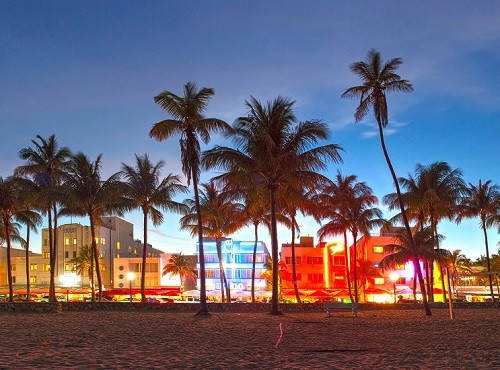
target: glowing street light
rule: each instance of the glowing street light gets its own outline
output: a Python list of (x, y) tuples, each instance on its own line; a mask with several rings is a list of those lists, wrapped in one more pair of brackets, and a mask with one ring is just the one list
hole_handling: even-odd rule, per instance
[(394, 300), (394, 304), (396, 304), (396, 282), (399, 278), (399, 274), (396, 272), (392, 272), (389, 277), (392, 282), (393, 280), (393, 290)]
[(132, 281), (134, 280), (135, 276), (136, 275), (132, 272), (128, 272), (127, 274), (127, 278), (129, 281), (130, 298), (130, 302), (132, 303)]

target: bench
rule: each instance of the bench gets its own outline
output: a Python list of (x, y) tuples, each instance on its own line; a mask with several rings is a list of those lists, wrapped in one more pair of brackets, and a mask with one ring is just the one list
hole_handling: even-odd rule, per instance
[(328, 313), (328, 317), (332, 317), (330, 310), (331, 311), (352, 311), (353, 315), (357, 317), (357, 312), (359, 308), (357, 303), (353, 302), (352, 303), (340, 302), (325, 302), (323, 305), (323, 309)]

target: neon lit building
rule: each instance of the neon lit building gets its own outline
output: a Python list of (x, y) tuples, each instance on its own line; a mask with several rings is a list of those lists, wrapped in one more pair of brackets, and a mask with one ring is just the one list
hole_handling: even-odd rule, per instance
[[(251, 290), (252, 266), (254, 245), (256, 241), (235, 241), (229, 238), (225, 238), (222, 242), (222, 254), (226, 277), (231, 290)], [(216, 242), (212, 239), (204, 239), (203, 245), (204, 247), (205, 267), (206, 283), (207, 290), (221, 290), (219, 260), (217, 255)], [(257, 245), (256, 263), (255, 282), (256, 290), (265, 290), (267, 284), (266, 279), (262, 277), (266, 271), (269, 254), (266, 244), (258, 240)], [(196, 245), (196, 253), (199, 257), (199, 242)], [(198, 259), (197, 267), (199, 272), (200, 265)], [(198, 278), (197, 284), (200, 288), (200, 281)]]

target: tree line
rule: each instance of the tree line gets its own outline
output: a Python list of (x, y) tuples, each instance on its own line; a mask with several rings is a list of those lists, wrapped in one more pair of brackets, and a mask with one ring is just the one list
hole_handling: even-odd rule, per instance
[[(162, 224), (163, 212), (181, 213), (180, 227), (189, 230), (193, 237), (197, 236), (199, 248), (200, 308), (196, 315), (209, 315), (206, 295), (204, 237), (215, 238), (220, 265), (221, 287), (225, 286), (225, 299), (230, 303), (230, 292), (222, 263), (221, 240), (243, 227), (254, 226), (255, 241), (252, 282), (255, 278), (255, 258), (259, 225), (267, 226), (271, 237), (272, 283), (271, 315), (281, 315), (278, 304), (279, 266), (277, 223), (285, 224), (292, 232), (292, 259), (293, 263), (295, 233), (300, 231), (296, 218), (298, 212), (323, 223), (318, 232), (320, 238), (336, 235), (352, 236), (356, 256), (356, 241), (360, 235), (368, 234), (372, 228), (392, 223), (402, 225), (401, 237), (407, 247), (406, 259), (413, 263), (423, 300), (426, 315), (431, 315), (426, 287), (421, 267), (423, 239), (436, 251), (440, 251), (438, 225), (444, 218), (459, 222), (465, 218), (479, 217), (484, 235), (488, 271), (491, 271), (489, 248), (486, 232), (487, 227), (500, 226), (500, 190), (491, 180), (465, 184), (460, 169), (453, 169), (445, 162), (436, 162), (429, 165), (417, 164), (415, 171), (406, 177), (397, 177), (384, 140), (384, 130), (389, 123), (387, 92), (412, 92), (412, 84), (398, 75), (397, 70), (403, 63), (401, 57), (383, 61), (378, 51), (370, 50), (365, 60), (350, 64), (350, 70), (360, 79), (360, 84), (349, 88), (342, 94), (342, 98), (360, 98), (353, 119), (359, 123), (371, 109), (376, 117), (381, 147), (397, 192), (385, 196), (383, 202), (398, 213), (392, 220), (383, 220), (381, 211), (376, 206), (379, 201), (365, 182), (359, 182), (356, 176), (339, 173), (333, 181), (323, 174), (331, 163), (341, 163), (343, 148), (331, 142), (331, 134), (326, 123), (316, 119), (299, 121), (295, 115), (294, 100), (279, 96), (263, 103), (252, 96), (246, 103), (247, 113), (230, 124), (216, 118), (206, 118), (205, 111), (215, 91), (211, 88), (199, 88), (193, 81), (185, 84), (181, 96), (166, 90), (154, 97), (154, 101), (168, 113), (169, 117), (152, 125), (148, 135), (160, 142), (179, 135), (181, 169), (187, 180), (188, 188), (182, 184), (178, 175), (161, 176), (164, 162), (152, 163), (147, 154), (136, 156), (133, 166), (122, 163), (121, 170), (104, 180), (100, 175), (102, 155), (91, 161), (83, 152), (73, 153), (68, 147), (59, 147), (55, 135), (45, 138), (38, 136), (31, 142), (32, 146), (19, 150), (19, 157), (26, 163), (16, 168), (13, 175), (0, 179), (0, 207), (2, 211), (2, 237), (7, 244), (9, 291), (12, 300), (10, 240), (20, 239), (20, 222), (26, 226), (27, 234), (23, 242), (28, 251), (30, 230), (41, 224), (41, 213), (48, 219), (51, 271), (49, 296), (55, 301), (54, 266), (57, 247), (57, 220), (60, 215), (88, 216), (92, 235), (92, 271), (96, 272), (99, 300), (103, 297), (95, 230), (104, 215), (121, 215), (136, 208), (142, 210), (144, 227), (143, 244), (143, 266), (145, 265), (148, 221), (156, 225)], [(213, 133), (223, 134), (233, 145), (220, 146), (201, 152), (200, 140), (207, 145)], [(200, 171), (213, 169), (221, 172), (207, 183), (200, 184)], [(187, 190), (191, 183), (194, 197), (182, 202), (173, 199)], [(142, 301), (146, 300), (144, 292), (145, 269), (142, 269), (141, 282)], [(294, 287), (299, 302), (295, 265), (292, 264)], [(436, 259), (442, 275), (443, 262), (438, 252)], [(491, 273), (488, 281), (493, 296)], [(354, 264), (353, 278), (356, 282), (357, 272)], [(356, 283), (354, 297), (358, 296)]]

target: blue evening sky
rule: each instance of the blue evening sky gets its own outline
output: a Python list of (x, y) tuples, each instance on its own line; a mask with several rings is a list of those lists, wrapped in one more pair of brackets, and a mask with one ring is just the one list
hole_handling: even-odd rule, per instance
[[(352, 121), (357, 102), (339, 98), (345, 89), (359, 83), (348, 67), (350, 63), (364, 59), (369, 49), (374, 48), (386, 59), (400, 56), (405, 60), (399, 74), (414, 84), (414, 93), (389, 95), (390, 122), (386, 132), (387, 145), (398, 176), (405, 176), (414, 170), (416, 163), (429, 164), (435, 161), (446, 161), (454, 168), (462, 169), (465, 181), (477, 184), (480, 178), (499, 183), (500, 91), (500, 1), (488, 1), (248, 1), (21, 1), (2, 1), (0, 16), (0, 115), (1, 119), (0, 176), (7, 177), (19, 163), (18, 150), (29, 145), (38, 133), (44, 138), (55, 133), (60, 144), (85, 153), (92, 159), (103, 152), (103, 176), (107, 177), (120, 169), (121, 161), (132, 165), (135, 154), (148, 153), (153, 161), (166, 160), (165, 173), (181, 174), (178, 137), (159, 143), (147, 137), (152, 124), (168, 117), (153, 101), (154, 96), (164, 90), (180, 93), (188, 80), (217, 90), (206, 115), (231, 121), (246, 113), (244, 103), (251, 95), (264, 102), (280, 95), (296, 99), (296, 114), (300, 120), (323, 119), (331, 128), (334, 142), (345, 148), (343, 165), (330, 164), (328, 173), (332, 178), (339, 168), (345, 175), (356, 174), (361, 182), (365, 180), (379, 198), (394, 190), (380, 147), (374, 119), (370, 115), (357, 125)], [(443, 248), (461, 250), (473, 259), (486, 252), (478, 220), (474, 219), (458, 225), (443, 221), (439, 230), (446, 237)], [(154, 246), (165, 251), (193, 252), (195, 241), (188, 233), (178, 231), (178, 215), (167, 215), (164, 224), (157, 228), (150, 226), (149, 239)], [(135, 237), (141, 238), (143, 228), (140, 213), (134, 212), (124, 217), (135, 224)], [(316, 235), (318, 225), (307, 219), (300, 219), (302, 235)], [(490, 251), (495, 252), (500, 238), (495, 228), (489, 231)], [(232, 237), (238, 240), (253, 240), (252, 230), (245, 230)], [(279, 243), (290, 242), (290, 234), (281, 228)], [(40, 235), (34, 237), (33, 250), (40, 251)], [(219, 137), (214, 137), (208, 147), (223, 143)], [(261, 239), (269, 243), (268, 232), (262, 228)]]

